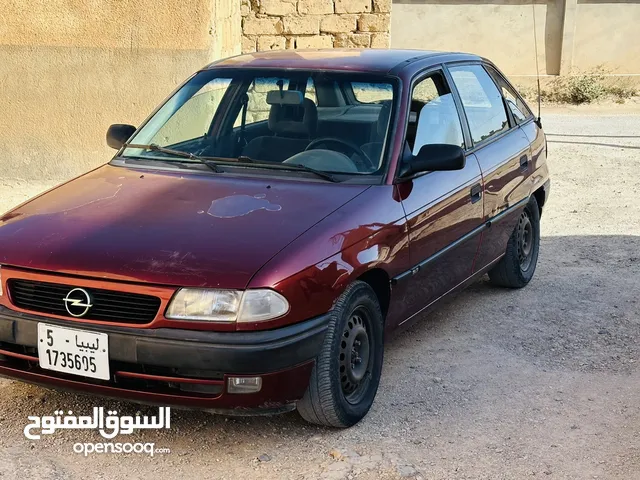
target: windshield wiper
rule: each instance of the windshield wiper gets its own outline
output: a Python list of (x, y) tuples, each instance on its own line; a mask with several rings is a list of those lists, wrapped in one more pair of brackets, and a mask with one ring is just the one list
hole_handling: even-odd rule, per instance
[(249, 167), (269, 168), (281, 170), (298, 171), (303, 171), (315, 174), (317, 176), (335, 183), (342, 182), (338, 179), (329, 173), (303, 165), (290, 163), (291, 164), (277, 163), (255, 160), (246, 156), (241, 156), (237, 158), (237, 162)]
[(154, 144), (125, 144), (124, 147), (129, 148), (136, 148), (164, 153), (201, 162), (215, 172), (219, 173), (218, 165), (241, 165), (245, 167), (262, 168), (266, 168), (291, 171), (303, 171), (311, 173), (317, 176), (335, 183), (342, 182), (330, 173), (299, 164), (287, 164), (267, 162), (253, 159), (247, 156), (240, 156), (234, 159), (231, 158), (217, 157), (214, 162), (207, 157), (202, 157), (191, 153), (164, 147)]
[(220, 172), (215, 163), (204, 157), (199, 156), (192, 153), (173, 149), (160, 146), (156, 144), (135, 144), (131, 143), (122, 145), (126, 148), (135, 148), (159, 152), (179, 157), (197, 161), (205, 165), (218, 174)]
[(325, 179), (330, 181), (334, 183), (342, 182), (334, 176), (329, 173), (309, 167), (304, 165), (298, 164), (281, 164), (284, 168), (281, 169), (285, 170), (289, 169), (294, 170), (304, 171), (315, 174), (317, 176)]

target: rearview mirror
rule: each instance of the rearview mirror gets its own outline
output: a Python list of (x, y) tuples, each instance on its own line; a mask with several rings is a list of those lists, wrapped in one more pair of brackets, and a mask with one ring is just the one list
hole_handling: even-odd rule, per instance
[(281, 91), (277, 90), (272, 90), (267, 93), (266, 103), (270, 105), (302, 105), (304, 98), (302, 92), (293, 90), (285, 90)]
[(466, 163), (465, 155), (463, 150), (460, 146), (445, 144), (428, 144), (422, 146), (417, 154), (401, 167), (400, 177), (409, 177), (418, 173), (433, 171), (447, 171), (460, 170), (464, 168)]
[(109, 127), (106, 136), (106, 140), (109, 147), (119, 150), (127, 141), (132, 136), (136, 129), (134, 126), (126, 124), (114, 124)]

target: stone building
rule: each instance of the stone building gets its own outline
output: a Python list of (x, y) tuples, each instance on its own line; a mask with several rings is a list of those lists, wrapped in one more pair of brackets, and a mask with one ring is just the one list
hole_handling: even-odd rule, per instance
[(388, 48), (390, 44), (390, 22), (391, 0), (242, 0), (241, 7), (243, 38), (242, 36), (242, 51), (247, 52), (291, 48), (303, 49), (314, 48), (350, 47), (365, 48)]

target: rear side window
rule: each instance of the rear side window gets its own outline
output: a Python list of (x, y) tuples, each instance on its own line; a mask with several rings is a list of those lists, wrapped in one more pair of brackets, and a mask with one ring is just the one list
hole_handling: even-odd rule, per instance
[(478, 144), (509, 129), (509, 124), (501, 93), (494, 82), (481, 65), (462, 65), (464, 66), (451, 67), (450, 71), (461, 98), (468, 121), (473, 143)]
[(515, 120), (518, 124), (522, 123), (532, 116), (532, 114), (530, 110), (524, 102), (515, 91), (495, 69), (488, 67), (488, 70), (491, 74), (499, 87), (508, 107), (511, 111)]
[(315, 85), (313, 80), (310, 76), (309, 78), (305, 89), (305, 98), (307, 98), (313, 101), (316, 105), (317, 107), (318, 103), (316, 91)]

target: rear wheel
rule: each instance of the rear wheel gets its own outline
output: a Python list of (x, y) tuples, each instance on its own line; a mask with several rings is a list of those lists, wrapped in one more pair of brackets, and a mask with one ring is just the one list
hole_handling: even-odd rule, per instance
[(539, 251), (540, 235), (540, 220), (538, 204), (534, 196), (532, 196), (520, 215), (508, 243), (505, 255), (493, 269), (488, 272), (491, 283), (500, 286), (512, 288), (521, 288), (527, 285), (533, 276), (536, 268)]
[(351, 426), (363, 418), (369, 410), (376, 395), (381, 373), (383, 357), (383, 318), (377, 297), (369, 285), (361, 281), (356, 281), (349, 286), (337, 301), (331, 313), (331, 318), (323, 346), (312, 372), (308, 389), (297, 407), (302, 417), (309, 422), (322, 425), (342, 428)]

